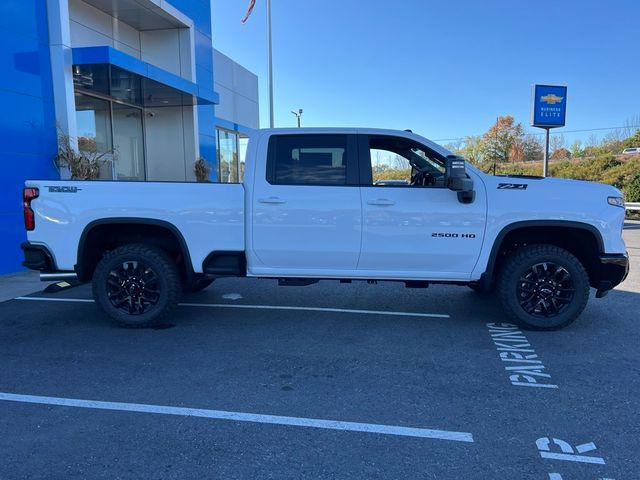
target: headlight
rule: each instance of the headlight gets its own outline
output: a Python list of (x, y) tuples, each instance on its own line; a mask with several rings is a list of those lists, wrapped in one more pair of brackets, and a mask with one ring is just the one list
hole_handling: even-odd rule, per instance
[(607, 198), (609, 204), (613, 206), (617, 206), (623, 208), (625, 207), (623, 197), (615, 197), (611, 196)]

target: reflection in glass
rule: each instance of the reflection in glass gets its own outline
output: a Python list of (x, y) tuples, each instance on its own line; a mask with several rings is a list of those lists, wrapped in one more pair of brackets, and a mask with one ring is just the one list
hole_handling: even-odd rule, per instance
[(141, 105), (142, 101), (142, 92), (141, 79), (140, 75), (127, 71), (115, 66), (112, 66), (111, 71), (111, 96), (119, 100), (138, 105)]
[(109, 94), (108, 73), (108, 65), (104, 64), (96, 64), (94, 65), (73, 65), (72, 70), (74, 87), (107, 95)]
[(239, 181), (238, 168), (237, 134), (224, 130), (218, 129), (218, 154), (219, 176), (219, 181), (223, 183), (236, 183)]
[[(97, 152), (102, 153), (112, 151), (111, 122), (110, 109), (109, 102), (107, 101), (84, 95), (75, 94), (78, 149), (82, 152), (92, 153)], [(101, 169), (100, 174), (100, 178), (112, 178), (111, 166), (109, 161)]]
[(249, 138), (248, 137), (240, 136), (238, 141), (239, 149), (239, 163), (240, 161), (239, 170), (239, 182), (243, 182), (245, 169), (246, 152), (247, 150)]

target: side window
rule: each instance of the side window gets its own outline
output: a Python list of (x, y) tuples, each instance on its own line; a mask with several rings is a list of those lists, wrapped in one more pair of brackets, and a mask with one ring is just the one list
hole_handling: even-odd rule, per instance
[(368, 146), (373, 186), (388, 187), (410, 187), (423, 186), (432, 187), (443, 186), (445, 168), (443, 159), (420, 144), (404, 138), (387, 136), (368, 136)]
[(349, 148), (349, 135), (318, 135), (279, 135), (270, 137), (268, 152), (267, 179), (271, 184), (288, 185), (347, 185), (347, 160)]

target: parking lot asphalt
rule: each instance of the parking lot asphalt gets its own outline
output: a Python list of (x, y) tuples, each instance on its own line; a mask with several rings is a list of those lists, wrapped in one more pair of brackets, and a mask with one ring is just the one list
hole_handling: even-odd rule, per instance
[(251, 279), (222, 279), (203, 292), (186, 296), (165, 325), (155, 329), (133, 330), (112, 327), (92, 302), (88, 285), (53, 294), (37, 293), (0, 304), (0, 479), (134, 478), (157, 479), (214, 478), (228, 479), (263, 478), (590, 479), (640, 479), (640, 369), (638, 313), (640, 309), (640, 229), (631, 224), (624, 234), (632, 261), (630, 277), (603, 300), (592, 299), (580, 320), (558, 332), (523, 332), (509, 326), (493, 295), (480, 295), (464, 287), (434, 286), (427, 289), (407, 289), (401, 284), (382, 282), (378, 284), (324, 282), (306, 287), (278, 287), (274, 281)]

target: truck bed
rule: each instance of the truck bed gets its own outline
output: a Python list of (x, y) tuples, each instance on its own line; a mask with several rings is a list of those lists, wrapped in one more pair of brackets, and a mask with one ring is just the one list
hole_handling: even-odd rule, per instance
[(211, 251), (241, 251), (245, 250), (244, 189), (242, 184), (169, 182), (60, 181), (42, 180), (29, 180), (25, 186), (39, 188), (39, 196), (31, 204), (35, 214), (35, 229), (27, 233), (29, 242), (46, 246), (53, 255), (56, 266), (59, 270), (73, 270), (76, 262), (76, 248), (70, 249), (68, 245), (79, 245), (83, 232), (92, 225), (120, 219), (124, 222), (143, 217), (145, 222), (174, 225), (188, 246), (194, 273), (202, 272), (202, 262)]

